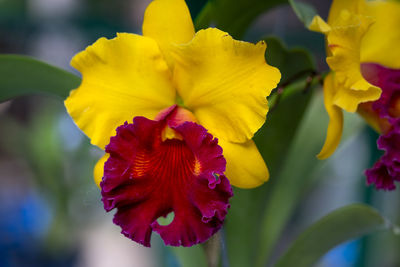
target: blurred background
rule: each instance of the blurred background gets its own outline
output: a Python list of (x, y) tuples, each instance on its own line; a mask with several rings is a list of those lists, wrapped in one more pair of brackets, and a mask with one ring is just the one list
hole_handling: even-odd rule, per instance
[[(100, 150), (90, 145), (87, 137), (83, 135), (68, 116), (60, 99), (44, 96), (28, 96), (0, 104), (0, 267), (35, 266), (120, 267), (181, 266), (171, 250), (163, 246), (159, 238), (155, 235), (152, 249), (142, 247), (122, 236), (118, 227), (112, 224), (112, 214), (107, 214), (103, 209), (99, 191), (93, 181), (92, 170), (95, 163), (102, 154)], [(76, 73), (69, 65), (71, 57), (102, 36), (113, 38), (116, 32), (127, 32), (140, 33), (144, 10), (151, 0), (0, 0), (0, 53), (12, 53), (28, 55)], [(365, 185), (364, 170), (372, 165), (381, 153), (376, 150), (377, 134), (368, 128), (356, 115), (346, 115), (345, 137), (339, 149), (331, 159), (318, 163), (310, 174), (312, 182), (305, 190), (272, 256), (272, 261), (280, 255), (301, 230), (328, 212), (349, 203), (361, 202), (373, 205), (394, 222), (400, 223), (400, 191), (378, 192)], [(279, 36), (288, 47), (300, 46), (307, 48), (313, 55), (319, 71), (326, 71), (323, 36), (305, 30), (289, 6), (281, 6), (257, 18), (246, 33), (244, 39), (255, 42), (268, 35)], [(334, 249), (319, 262), (318, 267), (357, 266), (400, 266), (400, 242), (389, 234), (381, 233), (347, 243)], [(314, 110), (319, 110), (323, 118), (322, 124), (307, 130), (318, 135), (325, 134), (327, 119), (319, 97)], [(304, 1), (312, 3), (323, 17), (327, 16), (331, 1)], [(197, 15), (206, 1), (202, 0), (187, 1), (193, 17)]]

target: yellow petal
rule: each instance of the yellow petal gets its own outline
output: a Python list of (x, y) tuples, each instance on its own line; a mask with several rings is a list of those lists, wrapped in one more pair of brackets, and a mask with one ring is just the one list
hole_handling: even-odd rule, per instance
[(253, 188), (261, 185), (269, 179), (269, 173), (266, 165), (253, 140), (250, 140), (245, 143), (238, 144), (229, 142), (219, 138), (219, 144), (223, 149), (223, 154), (227, 162), (225, 173), (231, 184), (240, 188)]
[(94, 180), (97, 186), (100, 188), (100, 183), (102, 180), (102, 179), (104, 172), (104, 165), (107, 160), (108, 160), (109, 156), (109, 154), (107, 153), (99, 159), (94, 168), (93, 172)]
[(70, 64), (82, 73), (82, 83), (78, 89), (73, 90), (65, 102), (67, 110), (81, 130), (91, 139), (91, 143), (102, 148), (108, 143), (111, 136), (115, 135), (115, 129), (126, 121), (131, 121), (136, 116), (144, 116), (152, 118), (161, 110), (174, 104), (175, 98), (175, 91), (172, 85), (169, 69), (155, 41), (150, 38), (131, 34), (124, 33), (118, 34), (116, 38), (109, 40), (102, 38), (75, 56)]
[(181, 44), (189, 42), (193, 38), (195, 31), (189, 10), (184, 0), (155, 0), (150, 3), (145, 12), (142, 29), (143, 35), (155, 39), (159, 45), (161, 50), (170, 66), (172, 66), (172, 59), (169, 53), (169, 48), (171, 44)]
[(372, 25), (364, 37), (361, 48), (361, 62), (371, 62), (378, 63), (391, 68), (400, 68), (400, 51), (399, 47), (400, 41), (400, 2), (396, 1), (367, 1), (365, 14), (374, 18), (376, 22)]
[(321, 151), (317, 156), (320, 159), (325, 159), (332, 155), (336, 149), (340, 142), (341, 137), (343, 128), (343, 115), (342, 110), (333, 103), (333, 98), (335, 94), (335, 89), (336, 91), (332, 72), (325, 77), (324, 83), (324, 104), (330, 119), (329, 122), (326, 139), (323, 147)]
[(380, 98), (381, 93), (381, 89), (370, 84), (363, 79), (358, 80), (351, 88), (343, 87), (338, 90), (335, 95), (333, 101), (334, 104), (349, 112), (356, 112), (359, 104), (375, 100)]
[(256, 44), (233, 40), (228, 34), (217, 29), (211, 28), (198, 32), (192, 41), (186, 45), (177, 46), (173, 53), (175, 60), (174, 80), (179, 94), (183, 101), (185, 106), (193, 112), (200, 123), (217, 137), (233, 142), (244, 142), (250, 139), (253, 135), (264, 123), (268, 107), (266, 98), (279, 81), (281, 76), (279, 70), (267, 64), (264, 57), (266, 46), (265, 42), (260, 42)]
[(326, 33), (330, 31), (331, 29), (331, 27), (319, 16), (314, 16), (309, 26), (307, 27), (312, 31), (314, 31), (322, 33)]
[(363, 11), (365, 7), (365, 1), (367, 0), (333, 0), (333, 1), (330, 8), (328, 19), (328, 24), (330, 25), (334, 24), (334, 23), (340, 15), (343, 10), (347, 10), (349, 12), (357, 14), (363, 14)]
[(361, 40), (373, 22), (371, 18), (354, 14), (345, 10), (341, 12), (340, 17), (336, 20), (332, 29), (328, 34), (327, 38), (328, 44), (331, 54), (327, 59), (327, 63), (335, 73), (335, 79), (340, 86), (334, 98), (334, 103), (338, 106), (350, 112), (355, 112), (359, 104), (368, 101), (373, 101), (379, 98), (381, 90), (367, 82), (362, 76), (360, 66), (360, 52)]

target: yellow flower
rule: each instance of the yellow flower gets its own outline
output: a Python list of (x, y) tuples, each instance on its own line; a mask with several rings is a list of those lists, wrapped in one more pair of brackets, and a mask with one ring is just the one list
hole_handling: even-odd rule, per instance
[[(228, 34), (213, 27), (195, 32), (189, 11), (183, 0), (155, 0), (148, 7), (145, 13), (143, 25), (143, 36), (127, 33), (118, 33), (116, 38), (110, 40), (101, 38), (71, 59), (71, 65), (82, 73), (82, 83), (79, 88), (73, 90), (65, 102), (65, 106), (77, 125), (90, 139), (92, 144), (104, 149), (116, 132), (117, 127), (137, 116), (143, 116), (152, 120), (162, 110), (176, 104), (190, 111), (201, 125), (218, 138), (227, 162), (226, 174), (232, 184), (239, 187), (248, 188), (259, 186), (269, 178), (268, 170), (252, 139), (253, 135), (264, 123), (268, 109), (266, 98), (281, 79), (279, 70), (268, 65), (265, 61), (266, 44), (262, 41), (254, 44), (235, 40)], [(107, 153), (96, 165), (94, 173), (96, 183), (99, 184), (103, 175), (103, 166), (108, 157)]]
[[(212, 28), (195, 32), (188, 8), (183, 0), (154, 0), (145, 11), (143, 26), (143, 36), (121, 32), (113, 39), (101, 38), (73, 58), (71, 64), (82, 73), (82, 82), (79, 88), (73, 90), (65, 102), (67, 110), (76, 123), (90, 139), (91, 143), (105, 150), (106, 154), (97, 163), (94, 170), (95, 181), (101, 187), (102, 201), (107, 212), (117, 208), (113, 222), (120, 226), (124, 235), (145, 246), (150, 246), (152, 231), (158, 232), (166, 245), (189, 246), (203, 242), (222, 227), (232, 194), (230, 183), (238, 187), (249, 188), (259, 186), (268, 179), (268, 170), (252, 138), (254, 134), (264, 123), (268, 109), (267, 97), (280, 80), (280, 71), (265, 62), (266, 43), (253, 44), (234, 40), (225, 32)], [(157, 220), (173, 213), (174, 219), (167, 225), (161, 225)]]
[(366, 81), (361, 72), (361, 64), (371, 62), (394, 68), (400, 68), (400, 51), (397, 47), (400, 40), (400, 31), (396, 30), (400, 27), (400, 3), (392, 1), (341, 0), (334, 0), (331, 7), (327, 23), (317, 15), (308, 28), (325, 34), (327, 46), (327, 62), (332, 71), (326, 78), (324, 85), (324, 103), (330, 119), (325, 144), (318, 156), (321, 160), (329, 157), (336, 149), (340, 141), (343, 124), (343, 117), (342, 110), (355, 113), (361, 104), (379, 99), (382, 90)]

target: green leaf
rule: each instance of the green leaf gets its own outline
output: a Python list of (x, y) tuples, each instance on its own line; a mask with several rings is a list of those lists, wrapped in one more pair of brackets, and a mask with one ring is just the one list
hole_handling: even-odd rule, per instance
[(259, 222), (261, 218), (262, 207), (265, 202), (265, 198), (268, 187), (265, 183), (263, 186), (250, 190), (246, 189), (234, 188), (234, 197), (230, 200), (231, 207), (227, 215), (224, 226), (226, 233), (227, 254), (229, 259), (229, 263), (231, 267), (254, 266), (254, 259), (256, 251), (255, 247), (256, 247), (257, 236), (259, 233)]
[[(256, 257), (260, 253), (259, 244), (264, 244), (265, 235), (279, 236), (279, 233), (270, 232), (268, 228), (265, 233), (259, 230), (263, 229), (265, 207), (269, 202), (272, 194), (282, 186), (279, 180), (279, 171), (282, 165), (292, 144), (295, 135), (301, 123), (304, 112), (312, 96), (312, 89), (305, 93), (300, 89), (304, 89), (304, 82), (300, 82), (293, 85), (292, 90), (296, 91), (283, 99), (277, 106), (275, 110), (268, 115), (267, 122), (257, 134), (254, 139), (259, 150), (267, 164), (270, 171), (270, 180), (265, 184), (260, 187), (253, 189), (244, 189), (234, 188), (234, 196), (231, 201), (231, 207), (228, 213), (225, 225), (229, 262), (232, 267), (251, 266), (255, 266)], [(275, 215), (270, 213), (269, 219), (274, 223), (280, 221), (280, 215), (277, 213), (278, 221), (273, 220)], [(277, 204), (276, 209), (282, 208), (286, 214), (285, 207), (282, 203)], [(273, 245), (276, 239), (271, 237), (270, 242)], [(281, 230), (275, 227), (271, 229)]]
[(205, 266), (212, 267), (218, 266), (220, 260), (221, 248), (222, 229), (214, 235), (207, 241), (201, 244), (190, 247), (169, 247), (168, 249), (173, 252), (179, 262), (181, 267), (201, 267)]
[(307, 27), (311, 24), (311, 22), (315, 15), (317, 15), (317, 12), (313, 6), (306, 3), (300, 2), (293, 0), (289, 0), (289, 4), (290, 4), (293, 10), (301, 22), (303, 22), (306, 28)]
[(312, 86), (312, 84), (308, 84), (308, 79), (315, 70), (315, 66), (312, 56), (305, 50), (300, 48), (288, 49), (277, 37), (268, 37), (264, 39), (268, 46), (266, 54), (266, 59), (268, 63), (276, 67), (281, 71), (282, 79), (278, 87), (284, 86), (283, 92), (279, 95), (275, 94), (275, 99), (270, 99), (273, 107), (267, 116), (266, 122), (260, 130), (255, 135), (254, 140), (269, 168), (272, 179), (269, 183), (273, 182), (275, 175), (277, 175), (283, 161), (293, 141), (297, 129), (301, 122), (304, 113), (308, 105), (312, 95), (312, 90), (306, 90), (308, 86)]
[[(277, 67), (281, 70), (284, 82), (291, 80), (296, 81), (289, 86), (286, 86), (278, 104), (269, 113), (265, 124), (256, 135), (254, 139), (259, 150), (267, 164), (270, 171), (271, 177), (269, 181), (261, 187), (249, 190), (245, 189), (234, 188), (234, 196), (231, 201), (231, 207), (228, 213), (225, 224), (227, 247), (230, 266), (234, 267), (249, 266), (254, 266), (262, 218), (267, 199), (275, 187), (277, 180), (277, 175), (297, 132), (297, 130), (301, 123), (302, 118), (312, 96), (312, 88), (305, 90), (307, 83), (304, 75), (304, 70), (314, 70), (314, 64), (309, 54), (305, 51), (298, 49), (288, 50), (278, 39), (270, 37), (266, 39), (268, 47), (266, 60), (267, 58), (268, 63)], [(302, 72), (303, 75), (297, 75)]]
[[(326, 162), (317, 159), (316, 156), (322, 147), (325, 137), (328, 121), (328, 117), (324, 108), (322, 91), (316, 91), (308, 106), (307, 110), (300, 123), (300, 126), (295, 136), (292, 144), (283, 163), (279, 166), (280, 172), (273, 178), (274, 183), (268, 195), (267, 203), (262, 211), (261, 228), (259, 234), (259, 241), (257, 247), (258, 251), (257, 256), (257, 266), (264, 266), (273, 252), (278, 241), (293, 211), (307, 191), (316, 181), (316, 172)], [(342, 141), (361, 129), (362, 121), (359, 117), (352, 114), (345, 115), (345, 130), (342, 137)]]
[(194, 245), (196, 246), (188, 247), (170, 247), (169, 249), (173, 251), (174, 254), (177, 258), (179, 262), (181, 267), (202, 267), (207, 266), (207, 261), (206, 256), (203, 249), (201, 245)]
[(317, 13), (313, 6), (305, 3), (292, 0), (237, 0), (233, 2), (230, 0), (209, 0), (195, 20), (195, 25), (197, 29), (203, 29), (210, 26), (214, 26), (222, 30), (226, 31), (234, 37), (237, 38), (241, 38), (250, 25), (258, 16), (271, 9), (283, 4), (290, 4), (297, 17), (308, 27), (314, 17)]
[(206, 28), (212, 25), (222, 30), (226, 31), (234, 37), (239, 39), (241, 38), (251, 23), (262, 13), (279, 5), (288, 3), (288, 0), (236, 0), (234, 3), (230, 0), (210, 0), (197, 17), (195, 23), (197, 29), (201, 29)]
[[(257, 258), (257, 266), (264, 266), (272, 252), (276, 243), (280, 236), (292, 211), (295, 207), (305, 187), (309, 185), (309, 182), (312, 176), (312, 171), (319, 163), (316, 156), (322, 146), (325, 135), (324, 127), (327, 121), (327, 117), (324, 111), (322, 93), (314, 94), (314, 98), (309, 103), (303, 119), (299, 122), (300, 126), (288, 151), (283, 163), (279, 167), (280, 171), (273, 177), (274, 183), (268, 195), (267, 203), (262, 211), (261, 227), (259, 235), (259, 242), (257, 246), (258, 251)], [(292, 111), (286, 111), (293, 115)]]
[(267, 44), (266, 57), (266, 61), (271, 65), (278, 68), (281, 72), (282, 76), (279, 86), (284, 86), (289, 83), (294, 82), (305, 76), (309, 76), (315, 72), (316, 68), (314, 60), (312, 56), (306, 49), (298, 47), (293, 48), (289, 49), (285, 45), (279, 38), (273, 36), (269, 36), (264, 38), (264, 39)]
[(338, 245), (344, 242), (378, 230), (387, 229), (392, 227), (377, 211), (369, 206), (362, 204), (352, 204), (336, 210), (328, 214), (305, 230), (291, 246), (281, 259), (277, 262), (276, 267), (307, 267), (311, 266), (315, 263), (328, 251)]
[(82, 79), (71, 73), (56, 67), (32, 58), (26, 56), (14, 55), (0, 55), (0, 102), (2, 102), (19, 96), (33, 94), (48, 94), (58, 96), (64, 99), (64, 98), (68, 96), (70, 90), (78, 87)]

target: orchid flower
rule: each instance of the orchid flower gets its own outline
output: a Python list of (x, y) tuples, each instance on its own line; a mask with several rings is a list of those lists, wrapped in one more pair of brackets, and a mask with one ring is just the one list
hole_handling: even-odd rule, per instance
[(325, 34), (327, 45), (327, 62), (332, 71), (328, 75), (324, 82), (324, 103), (330, 119), (325, 143), (318, 157), (322, 159), (328, 158), (336, 149), (340, 141), (343, 125), (343, 110), (350, 112), (358, 112), (382, 135), (378, 141), (378, 147), (386, 151), (384, 156), (380, 159), (372, 169), (366, 171), (368, 185), (372, 183), (379, 189), (391, 190), (395, 188), (394, 181), (400, 181), (400, 148), (398, 144), (400, 137), (399, 121), (400, 117), (400, 52), (398, 48), (400, 44), (400, 3), (395, 1), (338, 0), (334, 0), (332, 4), (327, 22), (318, 16), (314, 17), (309, 27), (311, 29)]
[[(90, 139), (91, 143), (105, 150), (105, 154), (96, 165), (94, 171), (95, 181), (101, 187), (102, 201), (107, 212), (117, 208), (113, 222), (120, 226), (124, 235), (146, 246), (150, 246), (151, 232), (156, 231), (168, 246), (190, 246), (204, 241), (221, 228), (227, 212), (232, 191), (230, 184), (243, 188), (252, 188), (263, 184), (269, 177), (268, 170), (252, 138), (265, 121), (268, 108), (267, 97), (280, 80), (280, 71), (265, 62), (266, 43), (262, 41), (256, 44), (234, 40), (229, 34), (215, 28), (210, 28), (195, 32), (189, 10), (183, 0), (154, 0), (146, 9), (142, 28), (143, 36), (129, 33), (118, 33), (115, 39), (101, 38), (71, 59), (71, 65), (82, 73), (82, 83), (65, 101), (66, 109), (77, 125)], [(173, 214), (173, 220), (167, 225), (161, 225), (157, 219)]]

